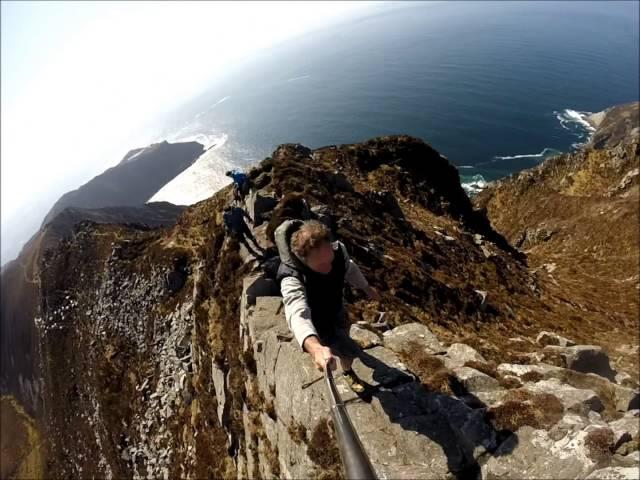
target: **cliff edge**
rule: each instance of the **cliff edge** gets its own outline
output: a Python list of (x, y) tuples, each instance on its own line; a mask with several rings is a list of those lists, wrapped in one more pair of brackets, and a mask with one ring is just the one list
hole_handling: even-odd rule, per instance
[[(337, 382), (365, 447), (381, 478), (460, 477), (598, 478), (610, 471), (625, 475), (638, 466), (638, 385), (621, 352), (592, 344), (595, 332), (605, 328), (601, 310), (591, 310), (573, 296), (578, 290), (557, 287), (534, 254), (524, 253), (507, 242), (514, 234), (474, 207), (462, 189), (456, 169), (426, 143), (412, 137), (396, 136), (312, 150), (300, 145), (283, 145), (249, 172), (254, 188), (246, 205), (255, 221), (254, 234), (265, 249), (273, 250), (272, 232), (283, 219), (312, 216), (329, 224), (383, 298), (377, 303), (346, 292), (353, 335), (366, 350), (355, 368), (371, 387), (369, 397), (351, 396), (339, 376)], [(221, 211), (233, 198), (229, 187), (184, 211), (170, 229), (146, 229), (131, 225), (84, 223), (39, 262), (34, 356), (40, 364), (33, 389), (41, 404), (36, 416), (40, 434), (47, 440), (46, 476), (246, 478), (316, 476), (330, 479), (341, 475), (323, 383), (286, 329), (276, 287), (263, 277), (252, 254), (224, 234)], [(610, 312), (620, 329), (634, 326), (626, 305)]]

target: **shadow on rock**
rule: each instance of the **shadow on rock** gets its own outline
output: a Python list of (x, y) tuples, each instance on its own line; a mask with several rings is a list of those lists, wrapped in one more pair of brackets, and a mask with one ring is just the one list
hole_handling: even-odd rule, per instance
[[(453, 376), (449, 377), (449, 385), (455, 396), (431, 390), (422, 384), (412, 375), (388, 364), (365, 351), (361, 351), (359, 358), (365, 366), (371, 369), (371, 376), (363, 379), (366, 385), (366, 391), (358, 396), (361, 400), (370, 403), (378, 403), (391, 422), (397, 424), (406, 430), (415, 432), (426, 437), (439, 446), (446, 457), (447, 469), (455, 479), (481, 479), (481, 464), (491, 456), (508, 455), (519, 444), (516, 434), (509, 430), (497, 430), (490, 422), (485, 413), (486, 405), (479, 399), (468, 391), (462, 383)], [(359, 400), (353, 397), (348, 403)], [(465, 398), (464, 402), (458, 398)]]

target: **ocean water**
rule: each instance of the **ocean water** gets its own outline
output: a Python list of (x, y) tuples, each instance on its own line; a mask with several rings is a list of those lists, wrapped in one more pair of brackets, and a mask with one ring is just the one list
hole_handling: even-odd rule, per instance
[(363, 15), (290, 41), (256, 56), (222, 75), (205, 94), (167, 116), (157, 137), (172, 140), (199, 139), (212, 149), (153, 198), (188, 204), (207, 197), (227, 182), (222, 172), (230, 166), (247, 166), (269, 155), (278, 144), (293, 142), (313, 147), (358, 142), (378, 135), (407, 134), (422, 138), (455, 164), (468, 191), (477, 191), (489, 181), (537, 164), (552, 155), (578, 148), (592, 133), (583, 115), (639, 98), (639, 61), (638, 2), (454, 2), (438, 3), (379, 4)]

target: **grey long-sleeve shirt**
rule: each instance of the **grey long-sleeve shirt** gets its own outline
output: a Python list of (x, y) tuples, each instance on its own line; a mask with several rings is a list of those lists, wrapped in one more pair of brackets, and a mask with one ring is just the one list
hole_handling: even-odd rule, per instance
[[(294, 277), (287, 277), (281, 280), (281, 289), (284, 305), (285, 315), (288, 325), (294, 336), (302, 348), (305, 339), (309, 336), (318, 334), (312, 322), (311, 311), (306, 298), (306, 290), (304, 284), (298, 279)], [(348, 284), (357, 289), (364, 290), (368, 287), (368, 283), (357, 265), (350, 258), (341, 242), (337, 241), (332, 243), (334, 251), (342, 247), (345, 259), (345, 280)]]

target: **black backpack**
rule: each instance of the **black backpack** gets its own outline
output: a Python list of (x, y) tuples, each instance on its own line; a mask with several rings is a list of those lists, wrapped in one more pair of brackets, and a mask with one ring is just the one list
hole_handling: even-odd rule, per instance
[(276, 280), (278, 271), (281, 263), (280, 255), (276, 255), (266, 259), (261, 264), (261, 268), (263, 272), (264, 277), (268, 279)]

